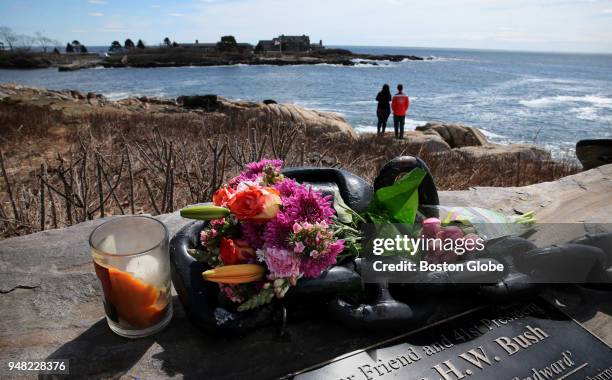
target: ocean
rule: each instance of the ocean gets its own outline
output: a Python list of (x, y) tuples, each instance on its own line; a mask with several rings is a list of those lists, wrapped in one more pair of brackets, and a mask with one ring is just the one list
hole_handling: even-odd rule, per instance
[(298, 66), (247, 66), (243, 65), (210, 67), (92, 69), (72, 72), (59, 72), (55, 69), (25, 70), (0, 70), (0, 81), (58, 89), (71, 89), (101, 93), (112, 99), (138, 95), (170, 97), (192, 94), (217, 94), (228, 98), (260, 101), (266, 99), (297, 104), (309, 108), (341, 114), (359, 132), (375, 132), (376, 119), (374, 99), (382, 84), (389, 83), (394, 90), (396, 83), (402, 83), (411, 99), (407, 125), (413, 127), (432, 121), (465, 124), (480, 128), (492, 141), (500, 143), (534, 143), (549, 148), (558, 156), (571, 155), (576, 142), (581, 139), (612, 137), (612, 55), (513, 52), (452, 49), (376, 47), (343, 47), (359, 53), (392, 54), (408, 54), (433, 58), (425, 61), (385, 62), (361, 62), (352, 67), (330, 65)]

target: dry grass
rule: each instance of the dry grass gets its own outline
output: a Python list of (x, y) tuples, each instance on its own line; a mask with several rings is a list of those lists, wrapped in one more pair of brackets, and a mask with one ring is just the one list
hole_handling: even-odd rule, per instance
[(50, 228), (62, 227), (83, 221), (113, 214), (146, 213), (156, 214), (169, 212), (189, 204), (208, 200), (215, 189), (238, 172), (245, 163), (265, 157), (284, 159), (287, 166), (331, 166), (350, 170), (371, 181), (384, 163), (398, 155), (418, 155), (428, 163), (441, 190), (465, 189), (471, 186), (519, 186), (552, 180), (578, 172), (578, 167), (570, 162), (550, 162), (502, 159), (470, 160), (456, 153), (440, 154), (405, 150), (391, 143), (390, 137), (366, 136), (356, 142), (342, 136), (310, 134), (298, 125), (286, 125), (274, 120), (246, 120), (239, 117), (221, 117), (210, 114), (125, 115), (108, 113), (74, 117), (42, 109), (0, 106), (0, 134), (2, 158), (0, 173), (0, 237), (22, 235)]

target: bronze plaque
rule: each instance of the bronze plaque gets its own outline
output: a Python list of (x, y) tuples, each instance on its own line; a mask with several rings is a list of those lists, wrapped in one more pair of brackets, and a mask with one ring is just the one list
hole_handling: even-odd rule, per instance
[(477, 308), (451, 319), (421, 328), (367, 348), (357, 351), (288, 376), (298, 380), (324, 379), (345, 380), (368, 380), (391, 379), (426, 380), (487, 380), (498, 379), (517, 380), (612, 379), (612, 349), (576, 322), (542, 300), (536, 300), (529, 303), (506, 306)]

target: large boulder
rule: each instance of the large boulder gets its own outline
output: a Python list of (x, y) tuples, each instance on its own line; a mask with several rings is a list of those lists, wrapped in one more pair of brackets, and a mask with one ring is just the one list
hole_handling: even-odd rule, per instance
[(482, 132), (475, 128), (458, 124), (450, 124), (428, 123), (423, 126), (416, 127), (417, 131), (427, 132), (432, 131), (436, 133), (452, 148), (456, 148), (470, 146), (485, 146), (490, 145), (486, 137)]
[(437, 153), (451, 151), (450, 145), (441, 137), (437, 134), (433, 133), (424, 133), (417, 131), (407, 131), (404, 135), (404, 140), (393, 139), (393, 144), (405, 148), (409, 152), (414, 152), (425, 151), (431, 153)]
[(186, 108), (200, 108), (204, 109), (209, 112), (217, 111), (219, 103), (217, 95), (194, 95), (190, 96), (179, 96), (176, 102)]
[(467, 146), (454, 149), (454, 151), (459, 153), (469, 159), (486, 159), (492, 157), (501, 159), (503, 158), (519, 160), (536, 161), (540, 161), (551, 160), (551, 156), (550, 152), (543, 148), (529, 144), (512, 144), (508, 145), (490, 144), (483, 146)]
[(263, 122), (271, 121), (300, 126), (308, 133), (317, 134), (334, 134), (343, 135), (356, 140), (359, 137), (350, 124), (341, 116), (337, 114), (329, 112), (322, 112), (305, 108), (292, 104), (266, 104), (262, 102), (236, 101), (229, 100), (219, 97), (218, 111), (230, 117), (235, 116), (256, 120), (260, 120)]
[(582, 164), (585, 170), (588, 170), (603, 165), (612, 163), (612, 139), (591, 139), (587, 140), (580, 140), (576, 145), (576, 155)]

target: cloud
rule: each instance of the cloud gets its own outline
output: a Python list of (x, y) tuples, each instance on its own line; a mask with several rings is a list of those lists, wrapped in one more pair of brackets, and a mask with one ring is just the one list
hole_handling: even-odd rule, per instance
[(171, 12), (167, 14), (169, 15), (167, 16), (176, 17), (181, 17), (186, 16), (183, 13)]
[(103, 17), (104, 15), (104, 13), (96, 12), (92, 12), (88, 13), (89, 16), (96, 17)]
[(160, 8), (161, 6), (157, 4), (153, 4), (152, 6), (151, 4), (151, 8)]
[(105, 0), (88, 0), (88, 3), (93, 4), (106, 4), (109, 3)]
[(606, 9), (602, 10), (602, 13), (605, 14), (612, 14), (612, 9)]

